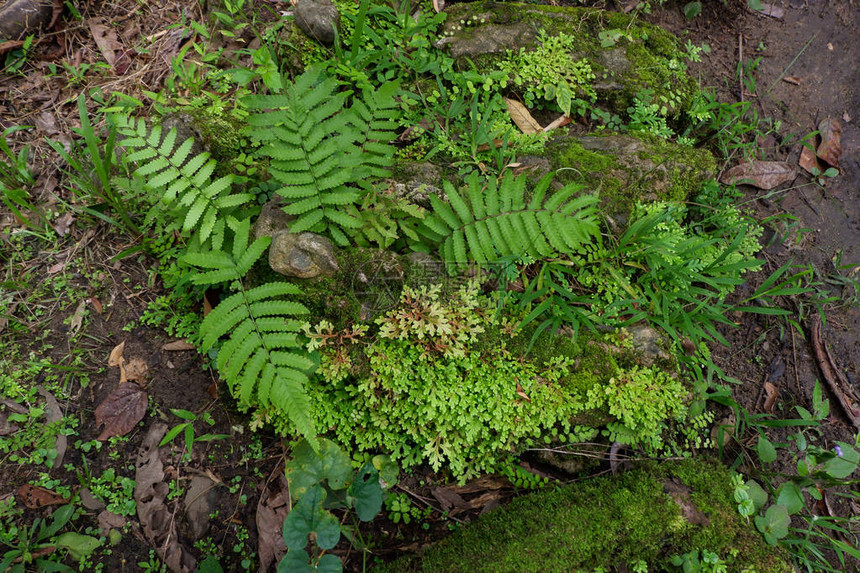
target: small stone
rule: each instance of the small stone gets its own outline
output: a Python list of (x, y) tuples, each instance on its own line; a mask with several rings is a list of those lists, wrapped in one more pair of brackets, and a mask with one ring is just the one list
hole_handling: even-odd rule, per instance
[(288, 229), (292, 217), (284, 212), (282, 208), (283, 203), (280, 197), (276, 195), (268, 202), (263, 206), (259, 216), (254, 225), (254, 238), (257, 239), (264, 237), (273, 237), (278, 233)]
[(269, 253), (269, 262), (272, 269), (285, 276), (301, 278), (314, 278), (321, 275), (332, 277), (337, 273), (338, 267), (335, 257), (334, 246), (328, 238), (309, 232), (295, 234), (288, 231), (281, 231), (274, 236)]
[(295, 21), (299, 28), (310, 37), (325, 45), (333, 45), (335, 38), (335, 28), (340, 29), (340, 17), (337, 9), (331, 0), (299, 0), (294, 9)]

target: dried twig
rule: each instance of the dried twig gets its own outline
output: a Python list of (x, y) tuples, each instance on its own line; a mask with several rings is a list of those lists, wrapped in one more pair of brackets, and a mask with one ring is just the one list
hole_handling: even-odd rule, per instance
[(817, 363), (828, 386), (837, 398), (845, 413), (855, 427), (860, 431), (860, 401), (854, 392), (851, 384), (842, 370), (836, 364), (820, 336), (821, 319), (817, 317), (812, 320), (811, 333), (811, 340)]

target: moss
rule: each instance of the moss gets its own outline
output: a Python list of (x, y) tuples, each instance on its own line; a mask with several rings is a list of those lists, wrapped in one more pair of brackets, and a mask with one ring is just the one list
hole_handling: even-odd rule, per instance
[[(454, 533), (451, 537), (419, 554), (376, 569), (380, 572), (509, 572), (534, 571), (551, 572), (592, 571), (599, 567), (613, 568), (643, 559), (651, 570), (666, 570), (671, 556), (699, 548), (708, 549), (729, 560), (731, 550), (739, 550), (730, 571), (740, 571), (745, 567), (753, 567), (760, 573), (786, 573), (792, 570), (779, 551), (766, 545), (760, 536), (737, 514), (729, 488), (730, 472), (718, 463), (698, 459), (647, 465), (615, 477), (602, 477), (522, 497)], [(682, 482), (694, 492), (689, 496), (665, 493), (685, 489), (677, 483)], [(684, 507), (673, 501), (673, 497), (682, 501)]]
[[(637, 93), (644, 89), (653, 90), (656, 101), (666, 100), (675, 104), (674, 115), (687, 108), (696, 92), (696, 83), (685, 73), (684, 52), (679, 40), (663, 29), (638, 20), (632, 16), (590, 8), (574, 8), (504, 2), (481, 2), (456, 4), (448, 9), (449, 16), (445, 26), (445, 33), (454, 37), (452, 51), (461, 69), (470, 69), (473, 64), (479, 72), (487, 72), (494, 69), (507, 58), (506, 50), (535, 49), (540, 30), (549, 35), (565, 34), (577, 39), (571, 55), (573, 60), (587, 59), (593, 71), (603, 80), (596, 83), (599, 104), (609, 107), (617, 113), (625, 113)], [(599, 33), (613, 29), (623, 34), (613, 46), (602, 47)], [(486, 20), (484, 24), (461, 27), (460, 21), (472, 22), (473, 17)], [(494, 35), (507, 41), (488, 41), (481, 37)]]

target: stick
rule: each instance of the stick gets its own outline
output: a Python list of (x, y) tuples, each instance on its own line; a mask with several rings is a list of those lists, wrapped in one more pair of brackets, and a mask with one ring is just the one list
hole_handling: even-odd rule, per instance
[(843, 372), (838, 367), (820, 337), (820, 330), (821, 322), (819, 317), (812, 322), (811, 331), (811, 340), (817, 363), (827, 384), (836, 396), (846, 415), (855, 427), (860, 431), (860, 404), (852, 390), (852, 386)]

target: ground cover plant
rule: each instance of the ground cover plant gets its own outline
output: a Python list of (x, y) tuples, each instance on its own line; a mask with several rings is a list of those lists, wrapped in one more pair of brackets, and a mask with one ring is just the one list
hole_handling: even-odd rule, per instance
[[(20, 469), (7, 474), (20, 489), (2, 505), (4, 568), (104, 567), (131, 537), (142, 570), (211, 571), (277, 567), (279, 571), (366, 569), (373, 565), (378, 531), (410, 523), (439, 531), (501, 496), (463, 499), (469, 484), (488, 480), (509, 489), (540, 485), (553, 466), (537, 452), (597, 459), (568, 471), (584, 476), (626, 457), (690, 458), (734, 436), (739, 469), (765, 483), (720, 474), (720, 491), (731, 492), (751, 543), (778, 545), (808, 567), (855, 557), (850, 519), (818, 520), (803, 498), (851, 487), (857, 451), (845, 440), (830, 449), (806, 444), (824, 418), (822, 402), (800, 421), (753, 418), (729, 396), (732, 374), (714, 356), (745, 311), (794, 329), (783, 297), (814, 293), (814, 273), (779, 265), (753, 289), (744, 284), (769, 262), (758, 254), (770, 228), (751, 217), (737, 189), (677, 167), (677, 156), (653, 151), (696, 147), (755, 159), (757, 137), (767, 135), (745, 105), (721, 103), (686, 74), (703, 50), (631, 15), (550, 7), (522, 9), (545, 26), (522, 47), (511, 44), (487, 57), (458, 50), (483, 29), (519, 25), (513, 12), (488, 13), (484, 3), (438, 10), (365, 1), (339, 4), (341, 23), (328, 46), (304, 34), (288, 17), (265, 26), (260, 6), (229, 2), (210, 20), (187, 24), (201, 39), (178, 52), (161, 90), (118, 93), (90, 90), (70, 98), (78, 121), (74, 139), (49, 145), (64, 163), (66, 191), (46, 208), (27, 198), (36, 181), (18, 125), (5, 129), (0, 184), (15, 230), (6, 240), (2, 327), (9, 332), (0, 451)], [(717, 570), (741, 555), (720, 540), (681, 537), (670, 553), (623, 554), (635, 570)], [(597, 161), (637, 185), (596, 185), (574, 166), (534, 172), (521, 159), (544, 154), (557, 133), (540, 125), (551, 121), (577, 140), (572, 157)], [(787, 481), (742, 465), (749, 435), (758, 435), (757, 460), (773, 461), (767, 427), (809, 427), (795, 436), (799, 469)], [(157, 282), (166, 290), (122, 324), (111, 322), (115, 272), (139, 265), (119, 296), (132, 301)], [(66, 237), (74, 220), (129, 238), (95, 271), (92, 237), (73, 244)], [(209, 393), (206, 404), (182, 395), (157, 402), (158, 376), (191, 373)], [(625, 166), (604, 149), (583, 147), (602, 137), (622, 137), (644, 163)], [(26, 289), (34, 259), (59, 248), (65, 249), (37, 285)], [(172, 337), (148, 363), (135, 356), (157, 327)], [(253, 468), (265, 456), (250, 430), (270, 436), (268, 456), (279, 461), (268, 476)], [(64, 412), (59, 406), (88, 391), (93, 411)], [(288, 249), (291, 277), (274, 273), (276, 245)], [(654, 174), (666, 173), (666, 192), (641, 194)], [(718, 405), (734, 410), (734, 419), (711, 430)], [(18, 340), (36, 330), (44, 332), (29, 356)], [(216, 38), (252, 40), (250, 47), (219, 47)], [(438, 175), (408, 180), (416, 168)], [(112, 464), (106, 471), (89, 471), (95, 461)], [(53, 363), (36, 356), (56, 349)], [(60, 340), (44, 327), (63, 328)], [(117, 447), (132, 453), (121, 463)]]

